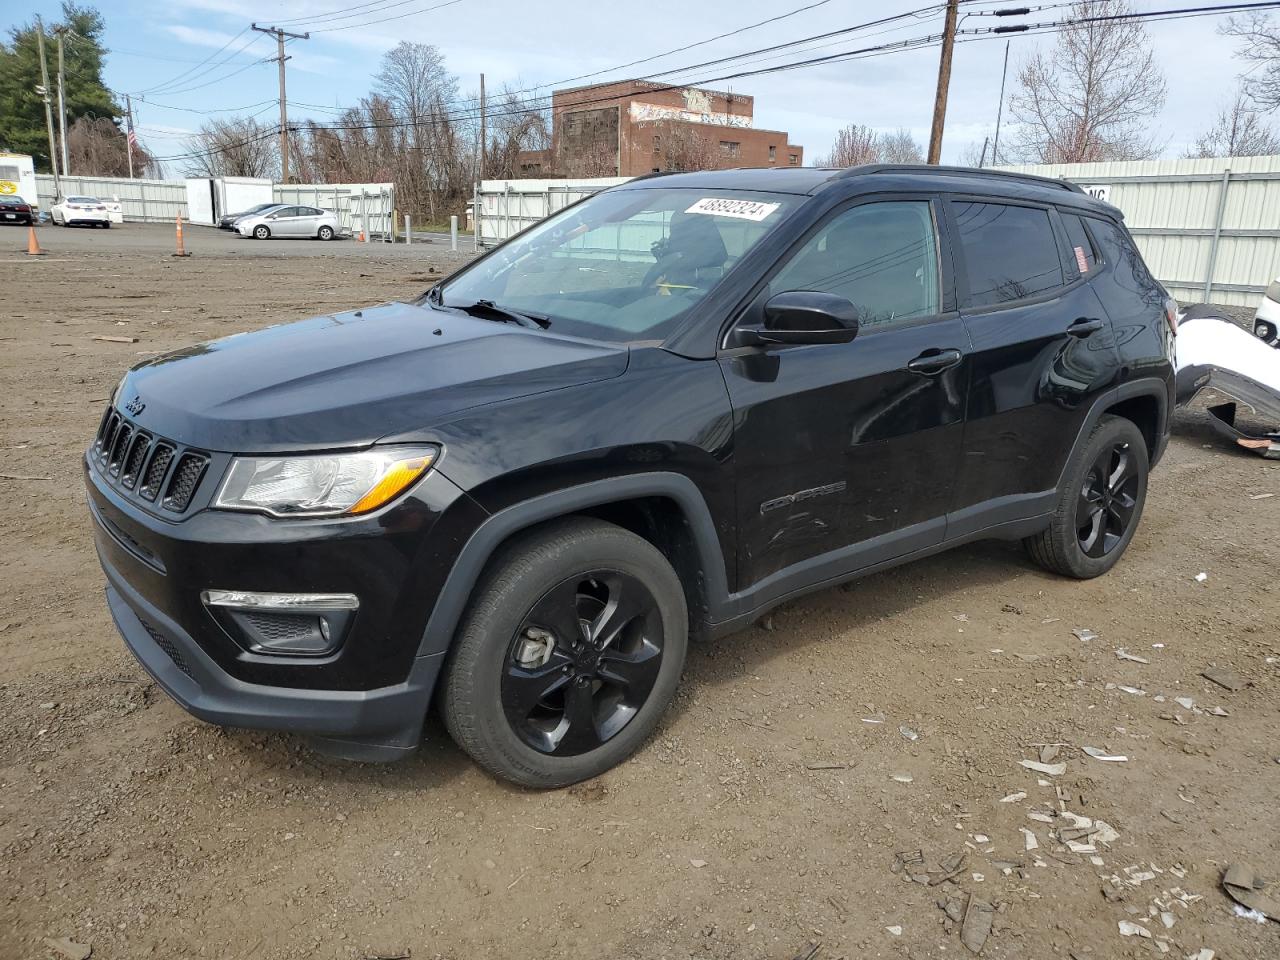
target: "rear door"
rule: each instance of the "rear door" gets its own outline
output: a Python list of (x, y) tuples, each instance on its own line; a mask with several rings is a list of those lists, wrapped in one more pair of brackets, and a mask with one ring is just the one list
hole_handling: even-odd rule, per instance
[(1115, 341), (1105, 310), (1090, 284), (1089, 256), (1074, 249), (1053, 206), (1002, 199), (976, 197), (952, 199), (946, 204), (956, 261), (961, 314), (973, 344), (963, 451), (947, 536), (964, 536), (991, 524), (1051, 510), (1059, 476), (1092, 403), (1116, 380), (1118, 362)]
[(294, 206), (282, 208), (274, 213), (274, 219), (271, 223), (271, 228), (273, 235), (284, 237), (294, 237), (300, 235), (301, 208)]
[(725, 349), (719, 358), (735, 414), (734, 450), (739, 514), (739, 583), (744, 589), (796, 564), (832, 562), (852, 570), (941, 542), (962, 434), (968, 336), (954, 308), (949, 259), (936, 227), (941, 213), (937, 200), (912, 195), (862, 199), (838, 209), (817, 224), (758, 290), (737, 322), (759, 324), (765, 301), (784, 290), (816, 290), (846, 297), (861, 311), (860, 332), (852, 343)]

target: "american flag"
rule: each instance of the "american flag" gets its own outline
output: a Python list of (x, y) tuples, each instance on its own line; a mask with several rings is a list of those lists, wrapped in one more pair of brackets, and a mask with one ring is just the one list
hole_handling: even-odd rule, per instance
[(127, 118), (127, 140), (129, 148), (132, 150), (137, 148), (138, 142), (136, 133), (134, 129), (132, 114), (130, 111)]

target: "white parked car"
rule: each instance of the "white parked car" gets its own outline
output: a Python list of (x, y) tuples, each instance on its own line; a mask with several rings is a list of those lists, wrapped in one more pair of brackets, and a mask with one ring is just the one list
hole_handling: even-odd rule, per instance
[(110, 214), (104, 202), (97, 198), (82, 196), (68, 196), (53, 205), (51, 209), (52, 222), (57, 225), (66, 226), (85, 224), (109, 228), (111, 224)]
[(266, 239), (274, 237), (291, 238), (317, 238), (323, 240), (333, 240), (339, 233), (339, 222), (336, 213), (308, 206), (281, 206), (258, 214), (241, 218), (234, 223), (240, 236)]
[(1253, 323), (1253, 334), (1273, 346), (1280, 346), (1280, 277), (1268, 286), (1256, 311)]

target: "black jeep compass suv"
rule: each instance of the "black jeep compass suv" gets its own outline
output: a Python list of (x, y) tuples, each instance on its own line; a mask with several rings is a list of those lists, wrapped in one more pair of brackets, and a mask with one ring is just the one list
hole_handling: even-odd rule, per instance
[(1172, 407), (1175, 307), (1144, 265), (1118, 211), (1064, 182), (961, 168), (866, 166), (844, 170), (741, 170), (643, 178), (599, 193), (526, 230), (413, 301), (330, 315), (192, 347), (138, 364), (119, 384), (84, 463), (110, 612), (130, 648), (159, 684), (190, 713), (217, 724), (308, 732), (322, 750), (357, 759), (389, 759), (416, 749), (431, 704), (460, 746), (490, 772), (523, 784), (555, 787), (593, 776), (628, 757), (656, 726), (680, 679), (688, 638), (733, 632), (788, 598), (980, 538), (1023, 539), (1037, 562), (1067, 577), (1095, 577), (1115, 565), (1137, 529), (1151, 468), (1166, 446)]

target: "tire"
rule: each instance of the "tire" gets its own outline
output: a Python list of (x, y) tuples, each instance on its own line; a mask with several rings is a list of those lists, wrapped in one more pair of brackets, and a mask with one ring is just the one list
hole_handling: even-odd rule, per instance
[[(1079, 453), (1068, 463), (1049, 528), (1023, 541), (1034, 561), (1049, 571), (1078, 579), (1089, 579), (1106, 573), (1119, 561), (1139, 525), (1147, 491), (1149, 467), (1146, 440), (1136, 425), (1127, 419), (1104, 414)], [(1095, 519), (1090, 523), (1086, 511), (1092, 512)], [(1124, 473), (1119, 470), (1123, 458)]]
[(326, 224), (318, 229), (317, 238), (323, 241), (328, 241), (332, 240), (334, 236), (334, 229)]
[(253, 229), (252, 234), (255, 239), (264, 240), (270, 237), (271, 233), (270, 229), (266, 225), (260, 224)]
[[(576, 518), (541, 526), (504, 547), (481, 577), (448, 657), (441, 710), (446, 728), (459, 747), (492, 775), (531, 788), (563, 787), (601, 774), (631, 756), (651, 734), (672, 698), (683, 668), (687, 646), (688, 616), (683, 587), (667, 559), (649, 542), (617, 526), (590, 518)], [(543, 662), (529, 661), (528, 644), (542, 644)], [(637, 682), (621, 684), (612, 681), (620, 674)], [(531, 625), (530, 620), (547, 624), (547, 630)]]
[(103, 224), (104, 228), (109, 230), (111, 227), (111, 223), (112, 222), (108, 221)]

